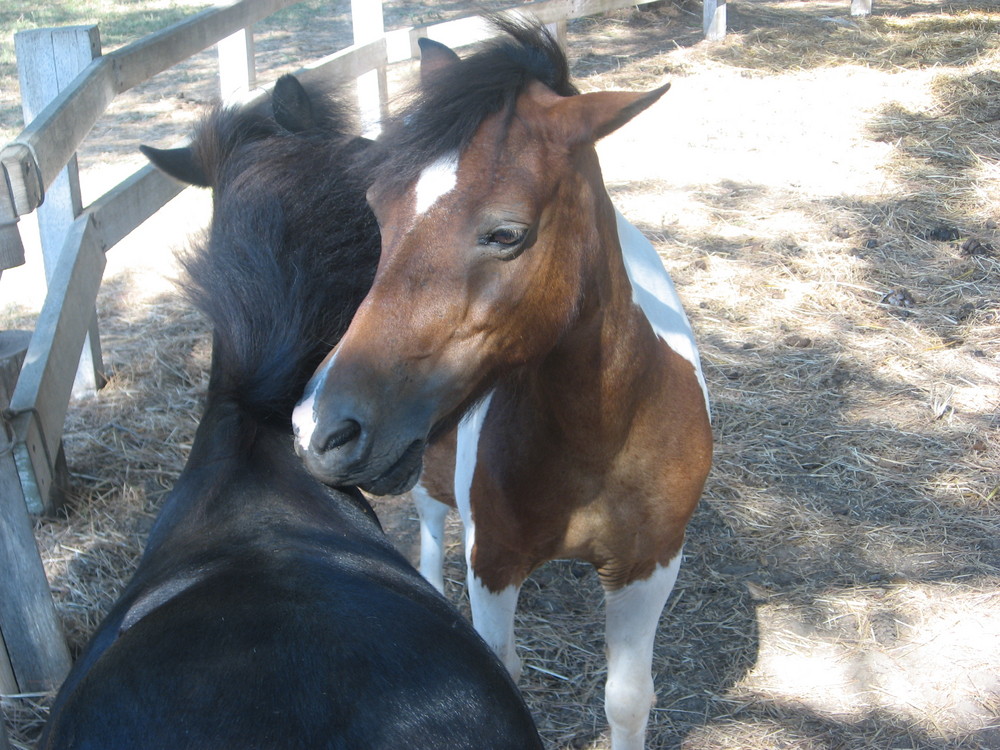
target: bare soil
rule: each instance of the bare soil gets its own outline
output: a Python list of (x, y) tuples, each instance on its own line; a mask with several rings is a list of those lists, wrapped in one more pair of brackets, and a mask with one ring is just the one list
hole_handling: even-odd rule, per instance
[[(846, 2), (742, 0), (729, 4), (730, 36), (718, 45), (700, 41), (700, 6), (657, 5), (571, 23), (569, 54), (583, 90), (646, 88), (670, 78), (673, 88), (660, 103), (599, 145), (606, 179), (617, 206), (654, 240), (684, 299), (698, 337), (712, 399), (717, 458), (702, 504), (691, 525), (680, 580), (661, 621), (654, 662), (658, 696), (649, 731), (649, 748), (723, 749), (1000, 748), (1000, 234), (1000, 2), (879, 2), (871, 19), (851, 19)], [(63, 518), (40, 520), (36, 533), (72, 648), (81, 647), (128, 577), (151, 521), (186, 458), (207, 379), (208, 331), (170, 287), (171, 250), (208, 219), (204, 193), (188, 192), (112, 252), (99, 304), (109, 384), (96, 399), (73, 404), (64, 438), (75, 490)], [(521, 686), (550, 748), (608, 748), (602, 705), (602, 593), (589, 567), (570, 561), (545, 565), (523, 587), (517, 633), (526, 667)], [(213, 96), (210, 55), (120, 101), (89, 139), (80, 159), (93, 192), (141, 164), (136, 143), (166, 144), (189, 127)], [(260, 33), (258, 52), (264, 81), (345, 44), (349, 32), (345, 12), (331, 13)], [(16, 747), (29, 747), (40, 728), (50, 696), (8, 697), (2, 702)], [(417, 522), (406, 497), (374, 501), (390, 536), (415, 560)], [(8, 272), (3, 279), (6, 327), (31, 326), (33, 309), (15, 293), (31, 284)], [(465, 609), (460, 535), (453, 520), (447, 571), (449, 596)], [(392, 6), (401, 24), (413, 22), (405, 6)], [(391, 76), (397, 88), (412, 71), (404, 66)]]

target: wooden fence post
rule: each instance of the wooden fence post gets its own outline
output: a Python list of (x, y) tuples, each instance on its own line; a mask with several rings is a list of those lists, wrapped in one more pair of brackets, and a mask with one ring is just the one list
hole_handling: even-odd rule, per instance
[(220, 94), (223, 102), (240, 101), (247, 97), (256, 80), (253, 37), (251, 29), (243, 29), (217, 42), (219, 65)]
[(0, 711), (0, 750), (10, 750), (10, 746), (8, 740), (5, 723), (4, 724), (3, 718), (2, 711)]
[[(15, 33), (15, 45), (24, 119), (28, 124), (102, 52), (98, 26), (72, 26), (68, 27), (31, 30)], [(56, 262), (62, 249), (67, 229), (82, 211), (77, 160), (75, 154), (46, 191), (44, 202), (37, 211), (47, 281), (51, 279)], [(92, 309), (87, 341), (84, 345), (72, 393), (77, 396), (92, 395), (104, 384), (104, 379), (96, 309)]]
[(872, 0), (851, 0), (850, 15), (855, 17), (860, 16), (867, 16), (871, 14), (872, 8)]
[(568, 40), (568, 22), (564, 19), (553, 23), (545, 25), (547, 27), (559, 44), (561, 48), (565, 51), (567, 50)]
[[(374, 137), (380, 130), (380, 121), (388, 115), (388, 92), (386, 70), (383, 65), (376, 69), (363, 74), (357, 79), (359, 109), (361, 120), (362, 132), (370, 137)], [(351, 9), (354, 44), (363, 44), (383, 37), (385, 33), (382, 0), (351, 0)]]
[(726, 35), (726, 0), (703, 0), (703, 29), (705, 39), (711, 41), (721, 41)]
[(18, 226), (18, 218), (7, 180), (6, 170), (0, 165), (0, 274), (5, 270), (22, 265), (25, 261), (24, 250)]
[[(28, 512), (12, 449), (14, 436), (5, 418), (0, 425), (0, 572), (0, 641), (4, 647), (4, 664), (0, 666), (0, 678), (6, 673), (6, 683), (13, 677), (17, 689), (10, 692), (35, 692), (54, 689), (62, 682), (72, 663), (51, 596), (50, 590), (34, 537), (33, 524)], [(31, 338), (27, 331), (0, 331), (0, 407), (7, 407)], [(11, 685), (2, 686), (5, 693)]]
[[(7, 648), (2, 632), (0, 632), (0, 695), (10, 695), (17, 694), (19, 691)], [(4, 480), (0, 477), (0, 485)]]

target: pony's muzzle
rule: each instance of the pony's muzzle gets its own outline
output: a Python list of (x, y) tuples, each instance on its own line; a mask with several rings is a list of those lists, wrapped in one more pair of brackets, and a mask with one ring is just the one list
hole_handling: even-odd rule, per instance
[(399, 494), (410, 489), (420, 476), (425, 441), (421, 439), (393, 440), (376, 450), (374, 433), (365, 428), (361, 420), (351, 416), (331, 417), (328, 413), (323, 420), (317, 418), (313, 399), (310, 395), (296, 408), (293, 417), (296, 451), (309, 471), (320, 481), (333, 486), (356, 485), (376, 495)]
[(361, 436), (362, 432), (360, 424), (355, 419), (345, 419), (339, 426), (325, 438), (320, 448), (320, 452), (325, 453), (345, 447), (358, 440)]
[(297, 453), (303, 460), (310, 472), (323, 482), (333, 485), (355, 484), (359, 469), (364, 463), (372, 450), (360, 420), (351, 415), (325, 415), (321, 420), (317, 412), (316, 389), (312, 389), (293, 411), (292, 421), (295, 438), (294, 444)]
[(340, 486), (357, 483), (359, 477), (363, 475), (363, 467), (370, 452), (370, 447), (359, 422), (355, 419), (345, 418), (326, 428), (318, 424), (299, 421), (293, 423), (295, 427), (295, 449), (311, 473), (326, 484)]

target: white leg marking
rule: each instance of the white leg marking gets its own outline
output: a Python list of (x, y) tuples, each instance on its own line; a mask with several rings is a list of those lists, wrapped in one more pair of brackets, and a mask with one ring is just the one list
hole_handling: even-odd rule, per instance
[(489, 591), (482, 583), (469, 565), (467, 580), (474, 627), (490, 647), (499, 657), (516, 683), (520, 679), (522, 664), (516, 650), (514, 635), (514, 619), (519, 593), (519, 586), (511, 585), (496, 593)]
[(467, 568), (467, 581), (474, 626), (487, 643), (497, 654), (515, 680), (520, 677), (521, 663), (516, 651), (514, 640), (514, 616), (520, 587), (512, 585), (497, 593), (491, 592), (484, 585), (473, 569), (471, 559), (475, 543), (476, 529), (471, 510), (471, 488), (476, 465), (479, 438), (491, 400), (492, 393), (465, 416), (459, 424), (457, 435), (455, 486), (456, 503), (463, 522)]
[(424, 168), (416, 183), (415, 192), (416, 198), (414, 211), (418, 215), (422, 215), (428, 210), (442, 197), (452, 190), (457, 183), (458, 157), (457, 153), (452, 153), (444, 156)]
[(420, 521), (420, 572), (439, 592), (444, 593), (443, 574), (444, 550), (444, 526), (449, 507), (433, 498), (419, 482), (411, 491)]
[(605, 711), (611, 727), (612, 750), (642, 750), (650, 709), (656, 700), (651, 673), (653, 642), (662, 610), (676, 581), (682, 554), (679, 552), (667, 566), (658, 566), (648, 579), (634, 582), (618, 590), (606, 593), (606, 643), (608, 663), (608, 673), (605, 696)]

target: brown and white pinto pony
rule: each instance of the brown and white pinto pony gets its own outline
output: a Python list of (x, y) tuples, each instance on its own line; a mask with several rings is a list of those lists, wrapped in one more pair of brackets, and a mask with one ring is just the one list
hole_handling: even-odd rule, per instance
[[(382, 255), (373, 286), (341, 342), (316, 372), (293, 416), (299, 451), (310, 471), (329, 484), (358, 483), (375, 494), (395, 494), (414, 487), (427, 446), (425, 475), (415, 492), (425, 521), (425, 541), (439, 537), (446, 508), (428, 497), (448, 501), (452, 466), (454, 497), (465, 525), (470, 595), (475, 626), (517, 677), (521, 667), (514, 648), (513, 621), (519, 587), (536, 566), (555, 558), (580, 558), (595, 566), (606, 593), (607, 712), (614, 750), (642, 747), (654, 692), (650, 671), (656, 624), (678, 573), (684, 535), (710, 466), (712, 450), (707, 398), (692, 331), (655, 249), (614, 208), (605, 189), (594, 143), (658, 100), (668, 86), (645, 93), (601, 92), (579, 95), (569, 81), (567, 61), (553, 38), (538, 24), (496, 18), (505, 37), (463, 60), (441, 44), (422, 40), (421, 93), (380, 138), (368, 197), (382, 230)], [(425, 551), (423, 571), (441, 587), (440, 555)]]

